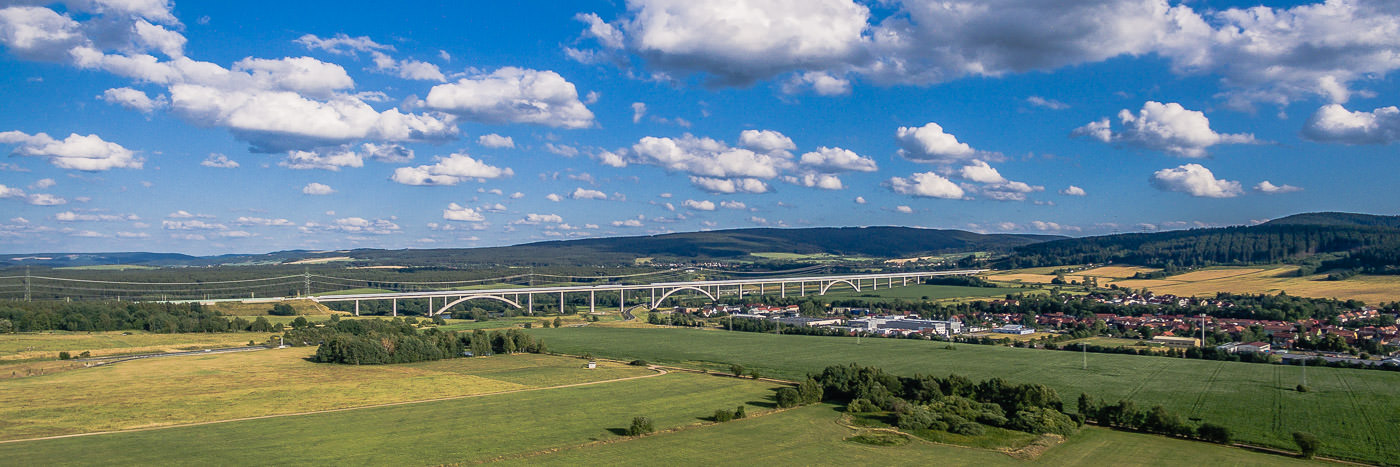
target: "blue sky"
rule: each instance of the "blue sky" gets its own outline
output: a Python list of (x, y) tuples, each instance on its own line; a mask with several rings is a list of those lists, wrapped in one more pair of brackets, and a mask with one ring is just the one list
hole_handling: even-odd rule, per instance
[(1400, 200), (1384, 175), (1396, 173), (1400, 121), (1394, 72), (1400, 65), (1400, 5), (1388, 1), (1266, 2), (1131, 0), (1056, 3), (1033, 0), (853, 2), (849, 0), (554, 2), (401, 2), (392, 7), (347, 8), (339, 2), (165, 2), (158, 0), (79, 0), (71, 2), (0, 1), (0, 161), (0, 252), (162, 251), (209, 254), (305, 249), (477, 247), (560, 239), (751, 227), (899, 225), (995, 232), (1079, 235), (1245, 224), (1305, 211), (1334, 210), (1396, 215)]

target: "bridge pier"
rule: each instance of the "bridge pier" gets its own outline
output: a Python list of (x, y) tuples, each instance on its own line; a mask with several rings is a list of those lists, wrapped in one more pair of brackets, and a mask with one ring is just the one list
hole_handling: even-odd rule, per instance
[(354, 316), (360, 316), (360, 301), (355, 299), (354, 304)]
[(590, 295), (589, 304), (590, 314), (596, 313), (596, 308), (595, 293), (594, 291), (590, 290)]
[(564, 314), (565, 306), (565, 296), (564, 292), (560, 292), (559, 307), (559, 312), (562, 316)]
[(534, 306), (533, 299), (533, 293), (527, 293), (527, 300), (528, 304), (527, 311), (527, 315), (533, 315)]
[(786, 296), (786, 282), (781, 282), (780, 285), (780, 298), (785, 298)]
[(397, 311), (398, 307), (397, 306), (397, 299), (392, 299), (392, 316), (396, 317), (398, 316)]

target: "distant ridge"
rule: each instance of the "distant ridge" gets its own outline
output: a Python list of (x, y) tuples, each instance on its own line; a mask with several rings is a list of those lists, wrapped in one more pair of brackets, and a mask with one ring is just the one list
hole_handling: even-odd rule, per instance
[(1256, 225), (1086, 237), (1045, 242), (1018, 247), (994, 264), (1000, 268), (1013, 268), (1092, 263), (1122, 263), (1169, 268), (1237, 264), (1270, 264), (1282, 262), (1310, 263), (1323, 268), (1353, 268), (1369, 272), (1391, 270), (1400, 254), (1400, 217), (1349, 213), (1323, 212), (1298, 214)]
[(1352, 226), (1393, 228), (1400, 229), (1400, 216), (1391, 216), (1336, 212), (1317, 212), (1313, 213), (1302, 213), (1268, 221), (1263, 225), (1307, 225), (1330, 226)]
[(177, 254), (151, 253), (16, 254), (0, 255), (0, 266), (30, 265), (56, 267), (91, 266), (115, 264), (156, 266), (202, 266), (228, 264), (280, 264), (320, 258), (352, 258), (355, 265), (460, 266), (465, 265), (630, 264), (637, 258), (650, 257), (689, 260), (750, 258), (750, 254), (771, 252), (802, 254), (828, 253), (834, 255), (892, 258), (931, 254), (983, 251), (1005, 252), (1015, 247), (1068, 237), (1049, 235), (1017, 234), (981, 234), (968, 231), (883, 226), (879, 227), (758, 228), (537, 242), (511, 246), (462, 249), (361, 249), (326, 252), (298, 250), (254, 254), (199, 257)]

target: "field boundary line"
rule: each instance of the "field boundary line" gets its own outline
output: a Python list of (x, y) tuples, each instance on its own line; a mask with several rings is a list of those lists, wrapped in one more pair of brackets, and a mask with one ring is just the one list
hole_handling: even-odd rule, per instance
[(0, 440), (0, 444), (6, 444), (101, 435), (140, 432), (247, 421), (321, 414), (397, 406), (447, 401), (537, 391), (578, 387), (634, 380), (662, 376), (669, 373), (665, 368), (650, 366), (646, 368), (656, 373), (606, 380), (585, 382), (545, 387), (516, 389), (429, 399), (393, 402), (360, 406), (280, 414), (276, 414), (160, 426), (68, 434), (31, 438), (7, 440)]

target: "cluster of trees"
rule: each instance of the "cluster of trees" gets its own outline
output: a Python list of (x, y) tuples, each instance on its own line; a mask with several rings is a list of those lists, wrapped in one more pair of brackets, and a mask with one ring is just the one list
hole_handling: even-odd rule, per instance
[(648, 319), (648, 324), (690, 327), (701, 327), (705, 325), (704, 319), (693, 314), (682, 312), (674, 312), (669, 314), (659, 313), (650, 313)]
[(1286, 225), (1266, 224), (1257, 226), (1198, 229), (1153, 233), (1142, 233), (1068, 239), (1016, 247), (1012, 253), (994, 263), (997, 268), (1009, 269), (1074, 264), (1128, 263), (1161, 267), (1197, 267), (1227, 264), (1261, 264), (1293, 261), (1321, 253), (1355, 252), (1357, 256), (1383, 266), (1385, 260), (1400, 253), (1400, 230), (1388, 227), (1364, 226)]
[(1193, 427), (1174, 414), (1159, 405), (1146, 409), (1138, 409), (1131, 400), (1121, 400), (1111, 405), (1082, 393), (1077, 402), (1078, 413), (1086, 419), (1102, 426), (1109, 426), (1124, 429), (1182, 437), (1194, 437), (1207, 441), (1223, 444), (1230, 444), (1232, 435), (1227, 427), (1211, 423), (1203, 423), (1197, 427)]
[(926, 279), (924, 283), (928, 285), (944, 285), (974, 287), (996, 288), (1000, 286), (985, 279), (979, 276), (936, 276)]
[(780, 323), (772, 320), (753, 318), (731, 318), (721, 323), (727, 329), (735, 331), (763, 333), (773, 333), (824, 336), (845, 336), (845, 333), (835, 328), (791, 325)]
[(334, 320), (319, 326), (295, 327), (283, 337), (292, 345), (308, 345), (313, 342), (319, 345), (312, 360), (323, 363), (370, 364), (404, 363), (470, 356), (482, 356), (523, 352), (542, 353), (547, 351), (543, 343), (517, 329), (487, 333), (480, 329), (472, 333), (444, 332), (435, 328), (419, 331), (415, 326), (400, 319), (390, 320)]
[(786, 387), (778, 390), (775, 395), (777, 404), (781, 408), (787, 408), (816, 403), (822, 401), (824, 397), (824, 386), (814, 378), (809, 378), (801, 383), (795, 388)]
[(944, 378), (922, 375), (903, 377), (890, 374), (877, 367), (863, 367), (852, 364), (844, 366), (830, 366), (809, 381), (820, 385), (827, 400), (846, 403), (855, 413), (881, 410), (893, 412), (898, 426), (907, 429), (925, 429), (949, 431), (964, 434), (980, 434), (986, 425), (1036, 433), (1069, 434), (1083, 421), (1063, 412), (1061, 399), (1053, 389), (1039, 384), (1015, 384), (996, 378), (976, 383), (963, 376), (953, 375)]
[(240, 318), (230, 319), (218, 312), (204, 307), (197, 303), (176, 304), (168, 303), (140, 303), (111, 301), (97, 302), (64, 302), (37, 301), (33, 302), (0, 302), (0, 332), (22, 332), (55, 330), (74, 331), (100, 331), (141, 330), (160, 333), (257, 331), (272, 331), (274, 326), (265, 319), (250, 321)]

